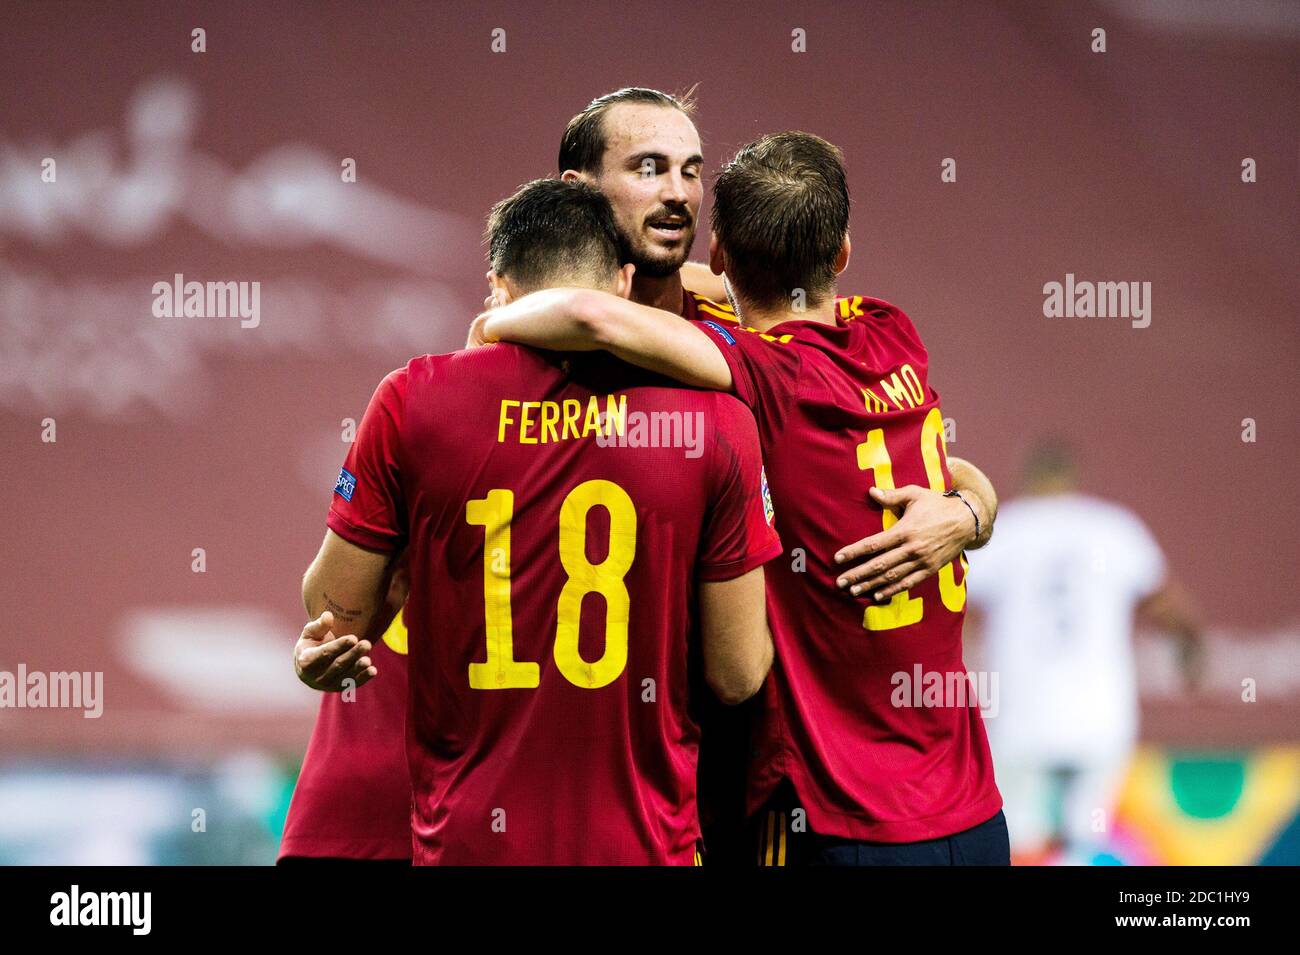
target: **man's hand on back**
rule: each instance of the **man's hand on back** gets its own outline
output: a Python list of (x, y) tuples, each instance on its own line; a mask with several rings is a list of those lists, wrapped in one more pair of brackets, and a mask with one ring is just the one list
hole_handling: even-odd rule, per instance
[(872, 499), (883, 506), (902, 513), (898, 521), (889, 529), (842, 548), (835, 556), (836, 563), (849, 568), (840, 574), (836, 584), (856, 595), (870, 594), (878, 601), (883, 601), (926, 580), (960, 555), (976, 538), (975, 522), (971, 511), (962, 501), (916, 485), (909, 485), (894, 491), (873, 487), (870, 492)]

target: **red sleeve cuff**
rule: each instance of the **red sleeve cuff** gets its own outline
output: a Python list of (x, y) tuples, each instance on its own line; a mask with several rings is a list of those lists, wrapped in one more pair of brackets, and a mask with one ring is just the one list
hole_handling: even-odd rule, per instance
[[(754, 396), (750, 389), (744, 367), (738, 355), (738, 348), (745, 347), (735, 343), (736, 335), (745, 334), (730, 330), (712, 321), (701, 320), (699, 324), (710, 338), (728, 365), (732, 376), (732, 391), (747, 407), (754, 408)], [(731, 342), (725, 341), (723, 335), (733, 340)]]
[(702, 563), (697, 566), (697, 579), (708, 581), (723, 581), (737, 578), (781, 555), (783, 551), (783, 545), (779, 539), (774, 539), (767, 547), (749, 554), (739, 560), (718, 564), (708, 564)]
[(345, 540), (359, 547), (375, 551), (390, 552), (398, 550), (400, 546), (400, 535), (382, 533), (352, 524), (332, 508), (327, 515), (327, 527)]

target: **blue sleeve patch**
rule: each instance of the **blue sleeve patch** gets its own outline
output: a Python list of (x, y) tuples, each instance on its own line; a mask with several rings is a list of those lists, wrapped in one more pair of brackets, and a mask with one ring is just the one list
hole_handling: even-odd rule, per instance
[(760, 470), (761, 480), (760, 487), (764, 510), (764, 514), (767, 524), (772, 524), (774, 517), (774, 508), (769, 486), (765, 471), (765, 466)]
[(351, 501), (356, 488), (356, 477), (345, 468), (341, 468), (339, 476), (333, 492), (339, 495), (349, 502)]
[(730, 346), (734, 346), (736, 342), (734, 338), (724, 327), (712, 321), (704, 320), (703, 324), (709, 327), (719, 334), (726, 342)]

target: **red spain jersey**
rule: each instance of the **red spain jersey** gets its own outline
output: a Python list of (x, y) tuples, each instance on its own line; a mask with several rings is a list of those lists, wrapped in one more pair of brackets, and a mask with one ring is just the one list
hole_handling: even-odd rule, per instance
[(411, 858), (411, 791), (403, 735), (407, 698), (407, 633), (400, 613), (369, 655), (380, 674), (356, 690), (354, 699), (338, 693), (323, 693), (317, 719), (292, 798), (280, 847), (280, 857), (328, 857), (366, 860)]
[(839, 300), (836, 325), (796, 319), (759, 332), (740, 327), (726, 306), (701, 305), (698, 326), (711, 336), (732, 370), (736, 394), (752, 409), (757, 419), (780, 535), (791, 552), (767, 567), (768, 615), (777, 654), (772, 674), (764, 689), (749, 788), (748, 811), (755, 811), (784, 777), (792, 782), (815, 832), (868, 841), (909, 842), (947, 836), (988, 820), (1001, 806), (978, 702), (963, 667), (961, 635), (966, 603), (964, 558), (884, 606), (837, 589), (837, 549), (893, 525), (896, 519), (869, 499), (869, 488), (917, 484), (941, 491), (950, 488), (939, 396), (928, 382), (928, 353), (905, 313), (881, 300), (855, 296)]
[[(704, 309), (726, 309), (725, 314), (730, 315), (729, 306), (720, 306), (715, 302), (699, 294), (684, 289), (683, 296), (683, 304), (680, 314), (688, 320), (693, 321), (709, 317)], [(735, 316), (731, 316), (733, 321)]]
[[(411, 858), (410, 804), (411, 792), (404, 743), (404, 725), (407, 691), (406, 660), (407, 633), (400, 614), (372, 655), (384, 678), (373, 680), (357, 691), (356, 699), (345, 701), (339, 694), (323, 694), (317, 718), (288, 813), (279, 858), (294, 856), (369, 859)], [(682, 314), (688, 318), (698, 318), (697, 303), (710, 301), (687, 291), (683, 297)]]
[(688, 706), (688, 686), (699, 656), (691, 638), (697, 581), (736, 578), (781, 553), (765, 501), (757, 432), (751, 414), (730, 396), (677, 388), (602, 356), (567, 357), (502, 344), (416, 360), (384, 379), (371, 401), (341, 474), (328, 518), (329, 528), (360, 547), (409, 551), (407, 752), (414, 795), (415, 864), (691, 864), (699, 833), (695, 799), (698, 729)]

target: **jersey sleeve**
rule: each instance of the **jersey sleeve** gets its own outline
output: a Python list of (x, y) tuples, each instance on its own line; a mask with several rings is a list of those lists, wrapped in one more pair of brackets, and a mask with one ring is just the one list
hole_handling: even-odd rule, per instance
[(1164, 556), (1154, 537), (1145, 524), (1135, 514), (1125, 513), (1119, 519), (1116, 550), (1125, 566), (1125, 579), (1131, 582), (1134, 592), (1138, 599), (1144, 599), (1159, 590), (1167, 575), (1167, 568)]
[(711, 448), (710, 502), (697, 563), (697, 579), (719, 581), (738, 577), (782, 554), (782, 545), (773, 525), (774, 513), (762, 463), (757, 429), (751, 413), (731, 396), (719, 394), (715, 396), (714, 424), (717, 432)]
[(364, 548), (389, 552), (399, 550), (404, 546), (407, 530), (405, 505), (399, 474), (400, 431), (408, 370), (404, 368), (387, 375), (375, 390), (336, 483), (326, 525), (345, 540)]
[(735, 395), (755, 413), (778, 427), (783, 418), (789, 403), (798, 395), (801, 360), (799, 346), (784, 336), (770, 336), (745, 329), (738, 325), (709, 320), (698, 320), (693, 323), (710, 337), (728, 364), (732, 374)]

